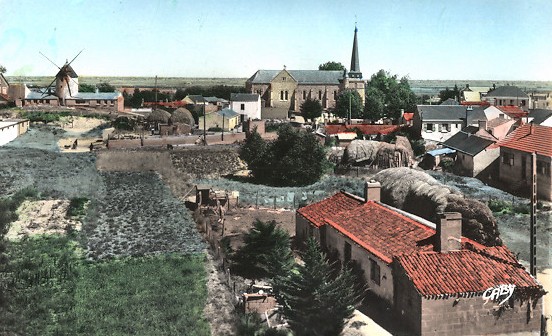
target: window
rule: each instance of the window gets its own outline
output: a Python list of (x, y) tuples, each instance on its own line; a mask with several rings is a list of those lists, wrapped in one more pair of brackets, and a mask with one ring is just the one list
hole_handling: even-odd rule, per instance
[(320, 89), (318, 92), (318, 99), (321, 100), (322, 100), (322, 92)]
[(426, 126), (426, 131), (429, 132), (433, 132), (434, 130), (434, 124), (432, 123), (427, 123)]
[(287, 79), (288, 78), (284, 76), (283, 78), (282, 76), (282, 81), (286, 81)]
[(514, 105), (514, 100), (510, 100), (510, 105)]
[(546, 176), (550, 176), (550, 163), (544, 162), (546, 161), (537, 160), (536, 166), (537, 170), (537, 173)]
[(288, 99), (288, 91), (287, 90), (283, 92), (286, 94), (284, 95), (285, 99), (283, 100), (287, 101)]
[(333, 97), (335, 101), (337, 97), (337, 92), (335, 89), (333, 92)]
[(306, 98), (306, 90), (303, 90), (303, 100), (307, 99)]
[(283, 101), (284, 99), (284, 91), (280, 91), (280, 100)]
[(245, 104), (243, 103), (241, 104), (240, 105), (240, 110), (243, 111), (245, 110)]
[(351, 249), (351, 245), (346, 241), (344, 245), (344, 263), (346, 264), (350, 262), (351, 260), (351, 256), (352, 252)]
[(502, 156), (502, 163), (508, 165), (513, 166), (514, 164), (514, 157), (512, 153), (503, 153)]
[(448, 132), (450, 131), (449, 126), (449, 124), (441, 124), (441, 132)]
[(370, 277), (372, 281), (378, 285), (380, 285), (380, 267), (375, 260), (371, 259), (370, 260)]

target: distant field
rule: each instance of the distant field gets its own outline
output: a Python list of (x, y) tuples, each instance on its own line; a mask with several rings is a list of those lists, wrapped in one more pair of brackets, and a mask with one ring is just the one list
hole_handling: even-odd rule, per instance
[[(212, 86), (216, 85), (237, 86), (244, 86), (247, 78), (203, 78), (181, 77), (158, 77), (157, 82), (157, 86), (161, 88), (183, 88), (191, 86)], [(94, 85), (99, 83), (106, 82), (117, 87), (124, 86), (155, 87), (155, 77), (93, 77), (79, 76), (79, 83), (90, 84)], [(30, 86), (46, 86), (53, 80), (53, 76), (35, 76), (31, 77), (19, 76), (7, 76), (9, 83), (25, 83)]]
[[(541, 92), (552, 91), (552, 81), (518, 81), (496, 80), (472, 80), (466, 79), (464, 80), (411, 80), (409, 81), (414, 92), (419, 95), (424, 94), (436, 94), (448, 87), (452, 89), (456, 85), (461, 88), (468, 84), (472, 87), (492, 87), (494, 83), (497, 86), (514, 85), (529, 93), (534, 92)], [(157, 82), (157, 86), (161, 88), (185, 88), (191, 86), (212, 86), (216, 85), (237, 86), (244, 86), (247, 78), (211, 78), (189, 77), (158, 77)], [(155, 87), (155, 77), (92, 77), (80, 76), (79, 83), (95, 84), (106, 82), (117, 87), (126, 86)], [(15, 76), (8, 76), (7, 80), (13, 83), (26, 83), (31, 86), (46, 86), (53, 80), (52, 76), (35, 77)]]

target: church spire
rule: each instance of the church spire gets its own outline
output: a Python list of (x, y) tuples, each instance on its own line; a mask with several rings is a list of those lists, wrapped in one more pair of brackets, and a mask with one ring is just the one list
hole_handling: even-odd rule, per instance
[(360, 71), (359, 60), (358, 51), (357, 34), (358, 28), (357, 30), (356, 22), (355, 24), (354, 39), (352, 53), (350, 70), (349, 75), (350, 78), (362, 78), (362, 74)]

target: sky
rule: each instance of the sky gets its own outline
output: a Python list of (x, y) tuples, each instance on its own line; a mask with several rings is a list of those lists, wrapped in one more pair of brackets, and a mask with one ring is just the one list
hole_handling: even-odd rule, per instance
[(6, 76), (54, 76), (58, 69), (39, 53), (41, 52), (59, 66), (82, 52), (71, 65), (79, 76), (243, 77), (249, 77), (259, 69), (317, 69), (319, 64), (329, 61), (341, 62), (349, 69), (355, 24), (358, 28), (360, 69), (366, 79), (381, 68), (400, 77), (407, 76), (411, 79), (534, 80), (552, 81), (552, 0), (476, 0), (456, 1), (430, 0), (279, 0), (275, 1), (153, 0), (48, 0), (0, 0), (0, 64), (7, 68)]

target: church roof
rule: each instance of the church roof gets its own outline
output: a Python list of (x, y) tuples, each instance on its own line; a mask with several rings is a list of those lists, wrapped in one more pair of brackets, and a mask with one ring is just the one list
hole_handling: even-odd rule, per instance
[[(344, 76), (344, 72), (342, 71), (306, 70), (285, 70), (300, 84), (339, 84)], [(258, 70), (253, 76), (248, 79), (248, 82), (255, 84), (269, 84), (282, 70)]]
[(519, 88), (515, 86), (501, 86), (487, 93), (486, 97), (507, 97), (528, 98), (529, 96), (523, 91)]
[(350, 73), (356, 73), (360, 74), (359, 57), (358, 53), (357, 32), (358, 31), (357, 27), (355, 27), (354, 36), (353, 47), (352, 51), (351, 62)]

